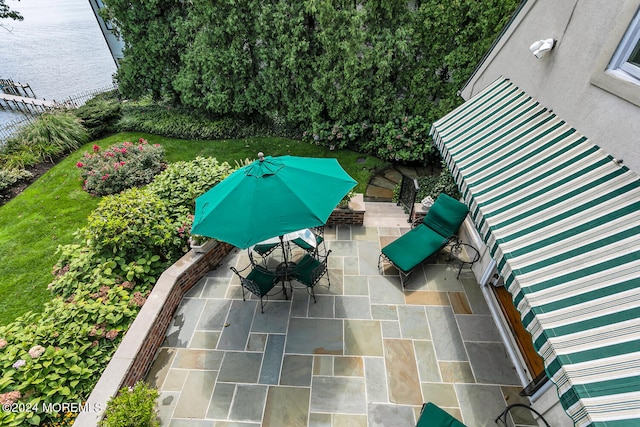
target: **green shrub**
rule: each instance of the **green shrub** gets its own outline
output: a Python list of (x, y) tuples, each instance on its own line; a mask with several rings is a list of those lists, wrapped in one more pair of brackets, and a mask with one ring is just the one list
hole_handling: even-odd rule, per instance
[[(147, 188), (133, 188), (116, 195), (104, 197), (89, 218), (87, 227), (77, 231), (77, 235), (84, 239), (84, 245), (66, 245), (59, 248), (60, 259), (53, 269), (54, 278), (49, 287), (54, 295), (41, 313), (28, 313), (6, 326), (0, 326), (0, 402), (38, 405), (39, 411), (11, 412), (0, 412), (0, 425), (21, 426), (29, 424), (48, 426), (68, 425), (73, 419), (73, 413), (46, 412), (41, 409), (65, 402), (85, 402), (147, 297), (157, 277), (187, 249), (186, 236), (181, 237), (175, 214), (169, 211), (165, 202)], [(125, 410), (129, 420), (139, 425), (147, 411), (142, 403), (136, 403), (134, 407)], [(210, 164), (211, 160), (204, 159), (197, 162), (188, 178), (196, 181), (196, 170)], [(213, 173), (211, 181), (219, 180), (230, 170), (227, 164), (219, 165), (220, 177), (214, 178), (217, 172)], [(118, 415), (108, 415), (106, 426), (117, 425)], [(149, 416), (150, 423), (156, 418)]]
[[(457, 200), (462, 196), (449, 170), (443, 161), (439, 175), (429, 175), (417, 177), (419, 189), (416, 195), (416, 202), (419, 202), (425, 198), (430, 196), (434, 201), (442, 192), (452, 197)], [(401, 183), (398, 183), (394, 189), (393, 196), (393, 201), (397, 202), (399, 200), (400, 188)]]
[(346, 125), (340, 122), (336, 123), (325, 122), (323, 123), (314, 123), (312, 127), (312, 132), (303, 132), (303, 140), (335, 149), (353, 148), (364, 141), (371, 139), (372, 127), (368, 122), (364, 122), (356, 124)]
[(434, 150), (428, 133), (431, 123), (421, 116), (405, 116), (388, 122), (370, 124), (366, 122), (347, 125), (340, 123), (328, 123), (314, 124), (312, 131), (303, 133), (303, 140), (320, 145), (328, 146), (332, 149), (340, 149), (349, 148), (369, 153), (384, 160), (408, 162), (416, 161), (423, 162), (431, 161)]
[(98, 96), (89, 101), (84, 105), (74, 110), (74, 114), (81, 119), (85, 127), (88, 131), (91, 139), (96, 139), (108, 133), (115, 132), (117, 122), (121, 116), (120, 112), (121, 108), (119, 99), (112, 97)]
[(7, 168), (25, 168), (44, 161), (52, 161), (56, 158), (77, 149), (89, 140), (88, 133), (78, 118), (72, 113), (65, 111), (58, 111), (41, 114), (37, 120), (19, 129), (16, 134), (7, 140), (2, 150), (2, 165)]
[(163, 200), (174, 215), (193, 213), (195, 208), (195, 199), (210, 189), (229, 175), (232, 171), (232, 167), (226, 162), (220, 163), (214, 158), (197, 157), (191, 161), (181, 161), (170, 164), (167, 169), (158, 175), (147, 187), (150, 191)]
[(372, 133), (372, 140), (362, 145), (362, 148), (382, 159), (400, 161), (424, 161), (434, 149), (428, 134), (429, 130), (431, 124), (425, 121), (422, 117), (416, 116), (411, 117), (405, 116), (383, 124), (375, 124)]
[(154, 177), (166, 167), (164, 161), (164, 150), (159, 144), (151, 145), (145, 140), (140, 138), (137, 144), (126, 142), (115, 144), (103, 150), (97, 145), (93, 145), (93, 153), (86, 152), (83, 159), (77, 165), (81, 172), (85, 190), (91, 194), (100, 196), (118, 193), (126, 189), (147, 184), (152, 181)]
[(149, 386), (140, 380), (134, 387), (122, 388), (117, 395), (109, 400), (105, 414), (105, 419), (101, 420), (99, 424), (100, 427), (159, 427), (160, 425), (156, 407), (156, 400), (159, 395), (158, 390)]
[(162, 201), (148, 190), (135, 188), (113, 196), (105, 196), (89, 218), (87, 227), (78, 231), (78, 235), (85, 238), (86, 244), (62, 246), (59, 250), (60, 258), (53, 270), (54, 278), (50, 286), (55, 296), (47, 303), (41, 313), (28, 313), (6, 326), (0, 326), (0, 401), (38, 406), (38, 411), (14, 412), (0, 412), (0, 425), (60, 425), (72, 418), (61, 418), (60, 413), (42, 411), (47, 407), (65, 402), (84, 402), (92, 390), (140, 308), (145, 302), (155, 280), (163, 270), (186, 250), (186, 240), (179, 237), (177, 227), (169, 220), (171, 216)]
[(0, 169), (0, 193), (9, 188), (14, 184), (19, 181), (31, 178), (33, 175), (32, 173), (26, 170), (22, 169)]
[(146, 292), (155, 281), (155, 277), (149, 274), (155, 269), (155, 265), (159, 260), (159, 256), (152, 256), (147, 260), (135, 260), (141, 262), (132, 262), (119, 257), (104, 258), (88, 247), (77, 245), (64, 245), (59, 247), (57, 252), (60, 256), (52, 271), (54, 278), (47, 288), (56, 295), (65, 298), (71, 297), (78, 289), (80, 283), (83, 289), (91, 293), (100, 292), (100, 289), (111, 288), (117, 286), (122, 286), (133, 291)]
[[(434, 201), (442, 192), (456, 199), (459, 199), (461, 195), (453, 178), (448, 168), (443, 163), (440, 175), (431, 175), (418, 177), (419, 190), (416, 197), (416, 201), (419, 202), (426, 197), (430, 196)], [(397, 195), (399, 192), (399, 184), (394, 191), (394, 200), (397, 200)]]
[[(178, 224), (172, 217), (164, 201), (147, 189), (132, 188), (119, 194), (104, 197), (93, 212), (89, 215), (86, 227), (80, 230), (78, 234), (84, 238), (88, 247), (100, 257), (117, 260), (118, 264), (123, 268), (133, 262), (132, 269), (156, 278), (168, 265), (184, 253), (187, 241), (177, 235)], [(137, 273), (127, 271), (128, 276), (132, 276)]]
[(457, 200), (462, 196), (452, 176), (450, 171), (443, 162), (441, 172), (437, 180), (430, 189), (429, 193), (424, 195), (421, 199), (427, 196), (431, 196), (435, 200), (442, 192), (452, 197)]
[(297, 132), (290, 130), (280, 121), (265, 117), (260, 117), (249, 120), (236, 117), (207, 117), (190, 110), (158, 104), (154, 104), (146, 100), (139, 102), (129, 102), (122, 105), (122, 116), (117, 125), (118, 131), (125, 131), (144, 132), (176, 138), (203, 140), (276, 136), (295, 136)]
[(237, 134), (238, 122), (230, 118), (213, 120), (203, 117), (199, 117), (191, 113), (163, 105), (153, 104), (128, 104), (123, 107), (123, 117), (118, 124), (119, 131), (128, 131), (145, 132), (167, 136), (188, 139), (217, 139), (228, 138)]

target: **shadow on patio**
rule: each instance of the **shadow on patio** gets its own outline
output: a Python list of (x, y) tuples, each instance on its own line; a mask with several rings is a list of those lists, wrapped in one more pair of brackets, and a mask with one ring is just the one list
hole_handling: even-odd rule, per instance
[[(236, 250), (225, 259), (225, 263), (202, 279), (184, 298), (146, 381), (160, 389), (160, 413), (163, 426), (415, 426), (423, 402), (432, 401), (469, 426), (496, 426), (494, 420), (508, 404), (529, 402), (518, 396), (521, 386), (481, 292), (470, 270), (464, 269), (457, 280), (458, 264), (446, 262), (447, 256), (441, 254), (434, 264), (425, 264), (414, 273), (403, 292), (397, 273), (390, 267), (383, 276), (376, 269), (380, 247), (408, 230), (400, 227), (372, 227), (339, 226), (326, 229), (327, 248), (332, 250), (329, 260), (331, 288), (324, 278), (316, 288), (317, 303), (302, 289), (294, 289), (292, 300), (285, 300), (282, 294), (270, 298), (262, 315), (258, 300), (253, 298), (243, 302), (239, 279), (230, 271), (229, 266), (245, 267), (249, 261), (245, 251)], [(523, 414), (515, 425), (537, 425), (528, 414)]]

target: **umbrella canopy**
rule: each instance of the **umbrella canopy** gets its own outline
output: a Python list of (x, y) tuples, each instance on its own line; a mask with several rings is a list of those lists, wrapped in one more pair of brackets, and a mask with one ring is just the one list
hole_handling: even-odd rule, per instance
[(236, 171), (209, 191), (196, 199), (196, 207), (192, 233), (215, 238), (241, 248), (245, 248), (270, 238), (305, 228), (323, 225), (339, 202), (357, 183), (344, 171), (336, 159), (310, 158), (289, 156), (273, 157), (269, 156), (265, 157), (259, 152), (260, 159)]

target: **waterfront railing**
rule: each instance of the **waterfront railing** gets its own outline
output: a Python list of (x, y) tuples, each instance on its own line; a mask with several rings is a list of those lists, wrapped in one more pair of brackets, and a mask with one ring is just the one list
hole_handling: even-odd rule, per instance
[(0, 145), (14, 134), (22, 127), (35, 121), (39, 115), (46, 111), (62, 108), (74, 109), (82, 106), (91, 99), (98, 95), (111, 92), (117, 93), (118, 89), (117, 83), (103, 87), (83, 92), (68, 97), (61, 101), (53, 101), (53, 106), (42, 111), (33, 109), (19, 110), (24, 113), (24, 117), (10, 121), (0, 127)]

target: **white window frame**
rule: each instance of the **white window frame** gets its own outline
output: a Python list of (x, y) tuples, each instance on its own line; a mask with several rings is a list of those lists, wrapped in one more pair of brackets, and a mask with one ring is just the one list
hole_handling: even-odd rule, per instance
[(609, 64), (607, 71), (619, 77), (640, 85), (640, 67), (627, 61), (629, 57), (640, 44), (640, 9), (630, 24), (627, 30)]

